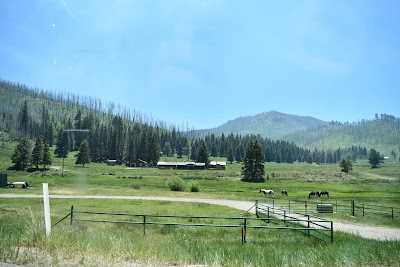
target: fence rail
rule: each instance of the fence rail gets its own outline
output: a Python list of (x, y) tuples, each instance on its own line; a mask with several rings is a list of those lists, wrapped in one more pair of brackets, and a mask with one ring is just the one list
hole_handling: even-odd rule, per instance
[(361, 214), (363, 217), (368, 216), (379, 216), (385, 218), (389, 218), (393, 220), (398, 219), (400, 219), (400, 213), (392, 206), (387, 206), (368, 204), (356, 202), (357, 201), (352, 200), (351, 203), (351, 215), (354, 216)]
[(289, 223), (292, 225), (298, 225), (307, 226), (303, 229), (299, 228), (296, 229), (307, 235), (307, 236), (316, 238), (323, 241), (328, 241), (333, 242), (333, 221), (312, 215), (308, 214), (299, 213), (292, 210), (287, 210), (283, 209), (264, 203), (257, 201), (256, 204), (256, 216), (259, 218), (264, 218), (264, 221), (268, 223), (273, 222), (277, 220), (283, 220), (285, 224)]
[[(227, 217), (205, 216), (190, 216), (168, 215), (135, 214), (123, 213), (102, 212), (82, 211), (78, 211), (72, 206), (69, 214), (52, 226), (54, 227), (62, 221), (69, 218), (71, 226), (74, 221), (86, 222), (109, 223), (116, 223), (138, 225), (143, 225), (143, 235), (146, 235), (146, 228), (151, 225), (185, 226), (186, 227), (213, 227), (238, 228), (242, 228), (242, 244), (246, 243), (246, 235), (250, 229), (260, 229), (293, 230), (305, 233), (310, 237), (316, 237), (321, 240), (327, 241), (312, 232), (321, 233), (325, 230), (320, 224), (320, 228), (315, 228), (322, 222), (326, 222), (326, 220), (315, 217), (308, 217), (308, 219), (291, 217), (289, 215), (284, 218), (271, 217), (267, 219), (262, 217), (258, 218), (254, 217)], [(266, 220), (270, 222), (274, 222), (274, 224), (265, 224)], [(330, 234), (331, 240), (333, 243), (333, 234)], [(276, 208), (274, 212), (278, 212)], [(332, 226), (328, 230), (332, 230)]]
[(286, 210), (290, 212), (301, 213), (306, 214), (319, 213), (317, 208), (319, 204), (333, 204), (333, 213), (340, 213), (349, 214), (353, 216), (378, 216), (383, 219), (400, 220), (400, 207), (396, 206), (392, 206), (378, 205), (375, 203), (363, 203), (359, 201), (348, 199), (321, 198), (311, 199), (303, 200), (305, 199), (296, 199), (282, 198), (280, 199), (268, 199), (269, 203), (274, 207), (278, 207)]

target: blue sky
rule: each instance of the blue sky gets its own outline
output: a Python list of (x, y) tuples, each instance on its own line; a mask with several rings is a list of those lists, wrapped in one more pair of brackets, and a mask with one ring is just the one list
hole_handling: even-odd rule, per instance
[(121, 105), (155, 119), (196, 129), (216, 127), (236, 117), (254, 115), (273, 110), (296, 115), (312, 116), (327, 121), (358, 121), (362, 119), (373, 119), (376, 113), (385, 113), (400, 117), (400, 15), (400, 1), (347, 0), (323, 1), (300, 1), (172, 0), (22, 0), (8, 1), (0, 1), (0, 78), (51, 91), (69, 92)]

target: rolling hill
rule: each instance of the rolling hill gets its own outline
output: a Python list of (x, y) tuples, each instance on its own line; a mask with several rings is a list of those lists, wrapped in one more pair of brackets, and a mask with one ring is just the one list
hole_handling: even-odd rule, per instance
[[(189, 134), (193, 137), (211, 134), (218, 136), (222, 135), (237, 134), (242, 136), (251, 135), (256, 135), (273, 140), (286, 140), (304, 148), (333, 149), (357, 146), (376, 149), (384, 155), (396, 158), (400, 155), (400, 118), (385, 114), (378, 115), (372, 120), (362, 120), (361, 122), (351, 123), (326, 122), (309, 116), (290, 115), (275, 111), (271, 111), (252, 116), (241, 117), (227, 122), (216, 128), (200, 130), (191, 130)], [(124, 119), (147, 124), (150, 120), (143, 114), (137, 113), (131, 113), (126, 109), (112, 103), (107, 106), (94, 99), (67, 94), (58, 94), (36, 89), (32, 89), (24, 85), (0, 80), (0, 126), (0, 130), (7, 130), (11, 134), (16, 131), (18, 127), (17, 122), (23, 101), (29, 101), (31, 119), (37, 124), (32, 125), (37, 128), (43, 114), (43, 106), (45, 105), (50, 115), (50, 120), (57, 130), (69, 120), (74, 120), (71, 114), (75, 114), (79, 108), (87, 114), (91, 114), (105, 123), (111, 123), (115, 113), (121, 115)], [(162, 128), (169, 129), (166, 122), (152, 122)]]
[(246, 135), (251, 134), (274, 140), (282, 139), (292, 142), (298, 146), (310, 149), (331, 149), (344, 148), (354, 146), (358, 146), (375, 149), (387, 156), (396, 157), (400, 152), (400, 119), (390, 115), (383, 114), (376, 116), (374, 120), (364, 120), (360, 122), (350, 123), (327, 122), (308, 116), (299, 116), (286, 114), (274, 111), (264, 113), (253, 116), (240, 117), (215, 128), (195, 131), (198, 135), (210, 133), (217, 135), (233, 133), (233, 134)]
[(231, 133), (242, 135), (252, 134), (276, 140), (288, 135), (303, 131), (313, 130), (329, 124), (329, 123), (312, 117), (306, 116), (291, 115), (282, 113), (275, 111), (271, 111), (252, 116), (240, 117), (230, 121), (216, 128), (196, 131), (200, 134), (212, 133), (216, 135), (227, 134)]

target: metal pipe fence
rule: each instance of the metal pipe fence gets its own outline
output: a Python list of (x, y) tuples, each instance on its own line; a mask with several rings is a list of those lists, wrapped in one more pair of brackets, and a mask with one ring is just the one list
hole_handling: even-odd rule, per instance
[(351, 214), (352, 216), (356, 216), (359, 214), (363, 216), (363, 217), (368, 216), (379, 216), (383, 218), (387, 218), (392, 220), (399, 219), (400, 219), (400, 208), (399, 208), (392, 206), (387, 206), (364, 203), (360, 203), (353, 200), (351, 202)]
[(291, 211), (277, 207), (273, 204), (272, 206), (262, 202), (256, 201), (256, 216), (259, 218), (265, 218), (264, 220), (268, 223), (274, 222), (277, 220), (283, 220), (285, 224), (298, 225), (306, 226), (306, 229), (297, 229), (307, 235), (307, 236), (316, 238), (323, 241), (328, 241), (333, 242), (333, 221), (329, 220), (309, 214), (299, 213), (292, 210)]
[(302, 199), (272, 199), (262, 200), (268, 202), (273, 207), (278, 207), (286, 210), (290, 212), (308, 214), (319, 213), (317, 207), (320, 204), (329, 204), (333, 205), (333, 213), (338, 213), (349, 214), (353, 216), (378, 216), (384, 219), (396, 220), (400, 219), (400, 207), (396, 206), (392, 206), (378, 205), (375, 203), (361, 203), (361, 202), (349, 199), (335, 199), (331, 198), (309, 199), (306, 200)]
[[(326, 222), (326, 220), (315, 217), (301, 218), (296, 218), (289, 216), (282, 218), (272, 217), (268, 218), (268, 224), (265, 223), (267, 219), (260, 217), (261, 218), (251, 217), (228, 217), (206, 216), (190, 216), (168, 215), (136, 214), (122, 213), (102, 212), (82, 211), (76, 210), (72, 205), (71, 212), (62, 219), (52, 226), (53, 227), (69, 217), (71, 226), (75, 222), (118, 223), (120, 224), (143, 225), (143, 235), (146, 235), (146, 231), (147, 227), (154, 225), (183, 226), (188, 227), (212, 227), (235, 228), (241, 228), (242, 238), (242, 244), (246, 243), (246, 236), (249, 229), (264, 229), (287, 230), (292, 230), (306, 233), (310, 237), (315, 237), (321, 240), (326, 241), (313, 232), (334, 231), (332, 225), (329, 229), (317, 228), (314, 226), (321, 222)], [(330, 241), (333, 242), (333, 232), (332, 232)]]

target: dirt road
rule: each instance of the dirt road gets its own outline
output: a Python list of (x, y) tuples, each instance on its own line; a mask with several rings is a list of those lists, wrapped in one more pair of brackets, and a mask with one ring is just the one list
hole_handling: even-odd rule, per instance
[[(255, 202), (218, 199), (185, 198), (160, 197), (150, 196), (97, 196), (75, 195), (74, 196), (68, 195), (51, 195), (50, 198), (57, 199), (119, 199), (142, 200), (155, 200), (164, 201), (187, 202), (205, 203), (226, 206), (244, 211), (248, 211), (255, 214), (254, 203)], [(381, 240), (400, 241), (400, 229), (384, 227), (380, 227), (357, 224), (351, 224), (346, 222), (334, 221), (333, 224), (333, 228), (335, 232), (339, 231), (361, 236), (361, 237), (370, 239)], [(0, 198), (42, 198), (43, 196), (39, 195), (25, 194), (27, 195), (11, 194), (0, 194)]]

